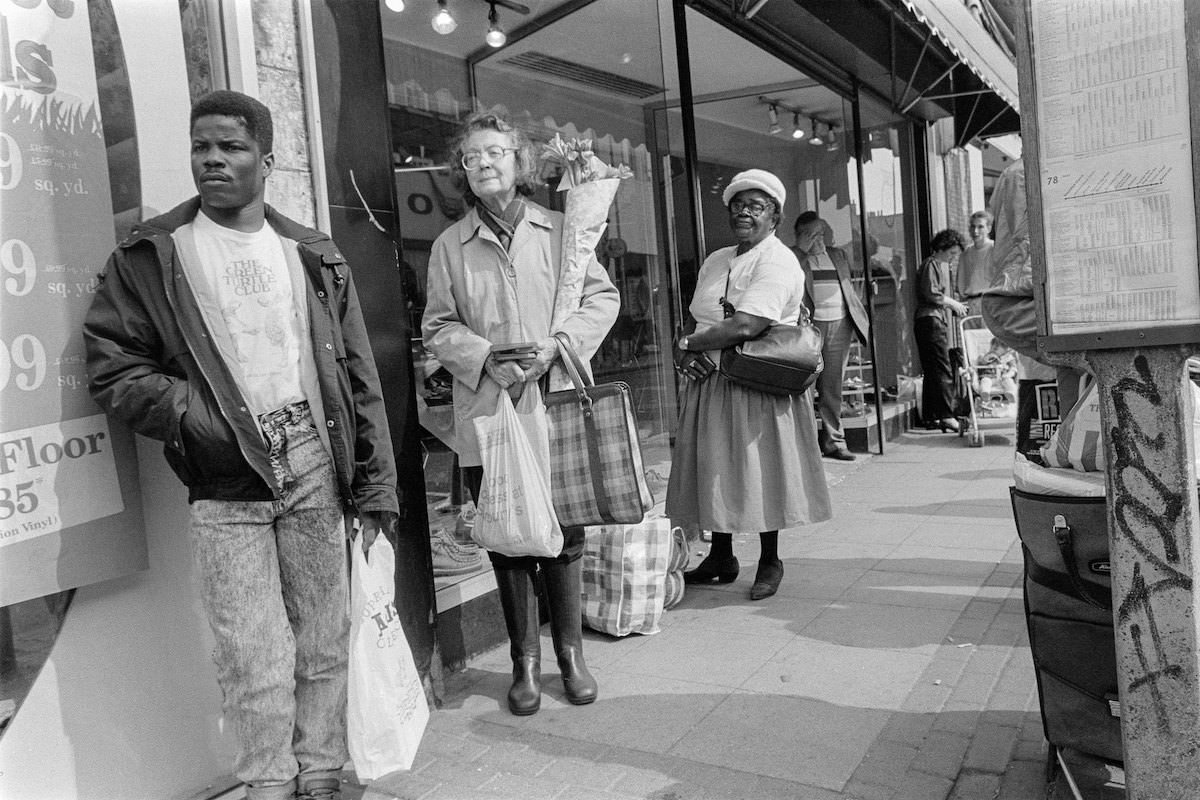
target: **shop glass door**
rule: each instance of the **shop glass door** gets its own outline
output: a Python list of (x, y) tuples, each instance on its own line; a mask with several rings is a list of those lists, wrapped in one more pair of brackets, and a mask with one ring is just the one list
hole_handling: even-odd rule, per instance
[[(814, 210), (827, 223), (826, 244), (846, 250), (860, 294), (864, 291), (857, 189), (852, 135), (852, 106), (849, 100), (793, 66), (690, 8), (685, 14), (692, 85), (701, 227), (701, 253), (692, 254), (688, 237), (679, 236), (681, 281), (684, 310), (690, 300), (696, 270), (706, 254), (735, 243), (721, 193), (736, 173), (753, 168), (768, 170), (780, 178), (787, 191), (783, 217), (775, 235), (787, 246), (795, 245), (794, 222), (800, 213)], [(843, 426), (863, 425), (871, 409), (873, 375), (867, 355), (854, 346), (842, 400)], [(660, 126), (671, 131), (681, 127), (681, 113), (677, 101), (657, 111)], [(697, 55), (736, 52), (736, 59), (701, 57)], [(677, 191), (675, 203), (686, 208), (687, 192)], [(682, 215), (676, 215), (677, 223), (691, 225)], [(677, 136), (668, 138), (673, 144), (682, 140)], [(682, 159), (682, 148), (672, 153)]]
[[(915, 300), (914, 280), (919, 262), (919, 251), (914, 234), (917, 223), (913, 198), (912, 123), (905, 118), (894, 114), (882, 101), (863, 95), (860, 102), (863, 205), (867, 222), (866, 247), (873, 284), (877, 374), (886, 400), (893, 399), (900, 376), (914, 376), (919, 370), (912, 334), (912, 323)], [(856, 197), (859, 190), (857, 171), (852, 170), (850, 176)]]

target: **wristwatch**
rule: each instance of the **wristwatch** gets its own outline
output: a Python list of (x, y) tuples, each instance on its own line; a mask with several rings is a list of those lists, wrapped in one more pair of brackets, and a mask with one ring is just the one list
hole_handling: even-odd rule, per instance
[(685, 333), (678, 341), (678, 345), (681, 350), (685, 351), (689, 351), (689, 337)]

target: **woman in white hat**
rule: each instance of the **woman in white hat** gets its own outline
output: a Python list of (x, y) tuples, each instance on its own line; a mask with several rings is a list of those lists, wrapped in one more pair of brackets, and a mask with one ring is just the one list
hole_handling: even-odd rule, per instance
[(831, 518), (831, 508), (817, 438), (811, 393), (782, 396), (750, 390), (726, 380), (715, 368), (721, 349), (755, 337), (773, 324), (796, 324), (804, 312), (804, 273), (794, 253), (775, 236), (787, 195), (781, 180), (768, 171), (753, 169), (736, 174), (722, 195), (738, 245), (714, 251), (701, 266), (687, 321), (673, 351), (676, 369), (685, 379), (665, 512), (671, 519), (712, 531), (712, 546), (707, 558), (684, 576), (687, 583), (733, 582), (739, 574), (739, 563), (732, 550), (732, 532), (759, 532), (761, 549), (751, 600), (760, 600), (776, 593), (784, 572), (778, 553), (778, 530)]

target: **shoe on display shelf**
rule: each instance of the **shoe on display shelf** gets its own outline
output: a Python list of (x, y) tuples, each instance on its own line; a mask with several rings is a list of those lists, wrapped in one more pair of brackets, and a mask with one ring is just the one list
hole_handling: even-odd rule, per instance
[(440, 577), (465, 574), (479, 570), (483, 565), (482, 550), (474, 543), (465, 544), (457, 541), (451, 533), (440, 527), (431, 531), (431, 549), (433, 573), (435, 577)]

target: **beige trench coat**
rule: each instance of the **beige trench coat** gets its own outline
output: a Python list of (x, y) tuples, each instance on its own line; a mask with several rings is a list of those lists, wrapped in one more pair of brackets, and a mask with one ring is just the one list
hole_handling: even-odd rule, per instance
[[(552, 335), (551, 322), (560, 265), (563, 216), (525, 199), (526, 210), (507, 254), (492, 231), (482, 221), (474, 208), (437, 238), (432, 247), (427, 278), (427, 302), (421, 327), (425, 346), (454, 377), (453, 397), (460, 466), (474, 466), (482, 463), (472, 420), (495, 412), (500, 389), (482, 368), (493, 344), (540, 341)], [(599, 262), (593, 259), (585, 279), (580, 307), (561, 327), (585, 364), (590, 361), (616, 319), (620, 301), (618, 292)], [(551, 370), (551, 391), (569, 386), (560, 366)]]

